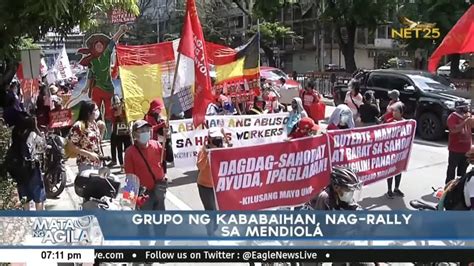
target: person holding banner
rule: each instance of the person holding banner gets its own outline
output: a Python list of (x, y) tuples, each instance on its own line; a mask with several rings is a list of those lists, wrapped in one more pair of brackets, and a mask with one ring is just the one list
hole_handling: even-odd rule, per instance
[[(393, 177), (387, 179), (388, 190), (386, 196), (387, 194), (387, 198), (392, 199), (395, 197), (394, 196), (404, 197), (404, 194), (399, 188), (401, 181), (402, 174), (401, 173), (395, 176), (395, 187), (393, 191), (392, 190)], [(392, 108), (392, 115), (388, 120), (387, 118), (386, 123), (388, 123), (400, 121), (404, 120), (403, 116), (405, 107), (403, 103), (401, 102), (397, 102), (396, 104), (392, 105), (391, 110)]]
[(328, 121), (328, 123), (327, 130), (346, 129), (355, 127), (355, 124), (352, 112), (350, 108), (346, 105), (345, 104), (341, 104), (336, 107), (336, 108), (331, 115)]
[(212, 180), (210, 163), (208, 154), (209, 149), (220, 148), (224, 147), (224, 143), (228, 147), (232, 146), (227, 138), (225, 137), (224, 130), (219, 128), (210, 128), (208, 132), (208, 144), (202, 147), (202, 148), (198, 154), (197, 163), (198, 173), (197, 184), (200, 198), (205, 210), (210, 211), (217, 210), (215, 202), (215, 197)]
[(51, 106), (51, 111), (58, 111), (62, 109), (62, 99), (57, 95), (59, 91), (59, 88), (56, 86), (55, 85), (51, 85), (49, 88), (50, 92), (50, 100), (52, 105)]
[(249, 110), (247, 114), (252, 115), (260, 115), (265, 113), (265, 109), (266, 103), (262, 96), (255, 96), (254, 99), (253, 107)]
[(286, 126), (286, 130), (288, 134), (290, 134), (299, 121), (303, 118), (308, 117), (308, 115), (303, 106), (302, 99), (299, 97), (295, 97), (292, 101), (291, 106), (292, 110), (289, 112), (288, 121)]
[(309, 117), (305, 117), (300, 120), (297, 125), (294, 129), (289, 135), (287, 140), (294, 139), (302, 138), (311, 136), (315, 134), (319, 131), (320, 127), (310, 118)]

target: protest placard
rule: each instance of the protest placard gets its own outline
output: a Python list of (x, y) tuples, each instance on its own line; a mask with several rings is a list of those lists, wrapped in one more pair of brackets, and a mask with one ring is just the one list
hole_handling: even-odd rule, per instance
[(65, 110), (54, 111), (50, 112), (49, 116), (50, 120), (49, 125), (50, 128), (60, 128), (67, 127), (72, 125), (72, 113), (70, 109), (63, 109)]
[(416, 121), (412, 120), (406, 120), (398, 122), (366, 127), (351, 129), (328, 131), (329, 142), (332, 156), (332, 164), (350, 167), (355, 170), (360, 179), (365, 185), (397, 175), (407, 169), (409, 159), (416, 128)]
[(234, 147), (249, 145), (253, 145), (281, 141), (288, 138), (284, 127), (287, 122), (287, 113), (279, 114), (251, 115), (233, 116), (208, 116), (204, 127), (194, 128), (192, 119), (176, 120), (169, 121), (172, 133), (172, 145), (174, 156), (174, 162), (176, 166), (195, 166), (197, 155), (202, 146), (207, 144), (208, 138), (208, 128), (217, 127), (223, 128), (230, 139)]
[(234, 148), (216, 149), (210, 151), (210, 161), (216, 199), (219, 210), (258, 210), (284, 206), (291, 206), (303, 204), (311, 199), (325, 187), (329, 181), (331, 166), (327, 136), (322, 135), (314, 137), (289, 141)]
[(112, 24), (117, 24), (134, 22), (136, 20), (136, 16), (135, 15), (122, 10), (118, 8), (112, 9), (114, 10), (109, 11), (109, 18)]

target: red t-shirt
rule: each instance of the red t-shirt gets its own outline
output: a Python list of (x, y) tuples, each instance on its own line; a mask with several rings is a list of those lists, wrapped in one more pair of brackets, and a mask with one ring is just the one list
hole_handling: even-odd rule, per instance
[[(452, 133), (451, 130), (449, 134), (448, 149), (450, 151), (460, 153), (465, 153), (469, 151), (471, 147), (472, 143), (472, 130), (470, 124), (466, 123), (462, 130), (457, 133)], [(452, 129), (464, 121), (463, 116), (455, 112), (454, 112), (449, 115), (447, 122), (448, 127), (450, 130)]]
[[(133, 174), (138, 177), (140, 181), (140, 185), (147, 187), (150, 190), (154, 189), (155, 181), (142, 157), (138, 151), (137, 146), (133, 145), (126, 149), (125, 155), (124, 168), (126, 174)], [(162, 166), (161, 160), (162, 148), (158, 141), (150, 140), (146, 148), (139, 148), (145, 158), (152, 171), (155, 178), (159, 181), (163, 180), (165, 175)]]
[(303, 138), (308, 136), (307, 132), (302, 132), (298, 129), (295, 130), (288, 136), (294, 139)]

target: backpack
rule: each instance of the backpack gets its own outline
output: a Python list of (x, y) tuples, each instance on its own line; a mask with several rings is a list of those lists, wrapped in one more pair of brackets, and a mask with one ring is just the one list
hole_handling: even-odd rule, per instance
[(449, 182), (448, 183), (445, 188), (443, 205), (446, 210), (466, 210), (470, 209), (466, 206), (464, 193), (464, 189), (466, 182), (468, 182), (474, 174), (474, 170), (470, 171), (460, 178), (457, 178)]
[(6, 170), (15, 181), (19, 184), (24, 184), (28, 182), (32, 176), (34, 172), (36, 165), (36, 161), (34, 161), (31, 154), (26, 141), (27, 138), (22, 138), (22, 140), (14, 143), (10, 146), (8, 150), (5, 158), (5, 162)]

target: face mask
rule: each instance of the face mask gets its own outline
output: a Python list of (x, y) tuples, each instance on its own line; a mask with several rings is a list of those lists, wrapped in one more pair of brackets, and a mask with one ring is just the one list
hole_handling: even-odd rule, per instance
[(344, 192), (343, 191), (343, 195), (339, 197), (341, 201), (348, 203), (350, 203), (352, 201), (354, 193), (354, 191), (352, 191), (346, 192), (348, 191)]
[(151, 137), (150, 133), (148, 132), (144, 133), (140, 133), (139, 135), (138, 142), (140, 142), (142, 144), (147, 144)]
[(94, 120), (97, 120), (98, 119), (100, 115), (100, 111), (99, 110), (95, 110), (94, 113)]

